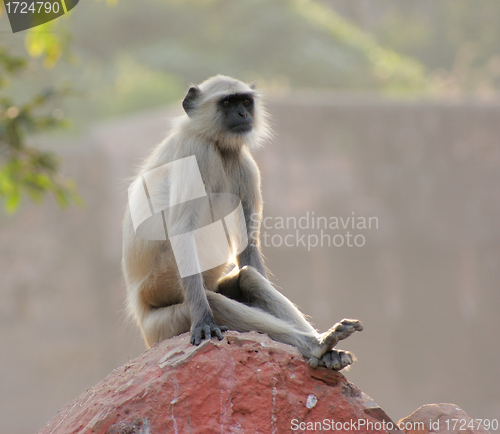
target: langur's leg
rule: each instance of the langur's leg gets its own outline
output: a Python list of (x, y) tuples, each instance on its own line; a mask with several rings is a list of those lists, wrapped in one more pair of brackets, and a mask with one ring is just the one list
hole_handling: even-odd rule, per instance
[(340, 340), (344, 340), (356, 331), (361, 331), (363, 328), (360, 322), (356, 320), (345, 319), (335, 325), (327, 332), (320, 334), (313, 328), (294, 304), (273, 287), (273, 285), (253, 267), (246, 267), (231, 273), (219, 281), (218, 291), (228, 297), (254, 307), (257, 307), (271, 314), (276, 317), (293, 324), (296, 328), (307, 333), (316, 334), (329, 350), (334, 347)]
[(300, 330), (291, 323), (281, 319), (257, 307), (247, 305), (229, 298), (221, 294), (213, 292), (207, 290), (206, 293), (215, 321), (219, 324), (229, 327), (229, 329), (241, 332), (255, 331), (266, 334), (274, 340), (295, 346), (297, 347), (307, 360), (318, 358), (326, 351), (320, 351), (320, 344), (317, 332), (311, 333)]
[(230, 298), (250, 306), (259, 308), (288, 323), (298, 330), (316, 337), (308, 342), (308, 346), (313, 355), (305, 356), (313, 367), (324, 366), (332, 369), (339, 370), (353, 363), (355, 357), (348, 352), (333, 350), (334, 346), (341, 340), (345, 339), (356, 331), (361, 331), (363, 327), (359, 321), (346, 319), (336, 324), (327, 332), (320, 334), (311, 326), (297, 307), (272, 286), (272, 284), (253, 267), (245, 267), (240, 270), (235, 270), (219, 282), (218, 291)]
[(267, 312), (274, 316), (291, 324), (296, 328), (304, 332), (319, 336), (319, 333), (313, 328), (294, 304), (273, 287), (271, 283), (254, 268), (246, 266), (239, 270), (234, 270), (218, 282), (218, 292), (232, 299)]

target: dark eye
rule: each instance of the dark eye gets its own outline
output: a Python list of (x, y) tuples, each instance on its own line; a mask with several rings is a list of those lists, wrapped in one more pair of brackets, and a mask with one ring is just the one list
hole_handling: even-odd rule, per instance
[(223, 100), (221, 103), (224, 108), (228, 108), (230, 105), (230, 104), (229, 100)]
[(248, 99), (244, 99), (242, 102), (242, 104), (246, 107), (250, 106), (252, 104), (252, 100), (247, 98)]

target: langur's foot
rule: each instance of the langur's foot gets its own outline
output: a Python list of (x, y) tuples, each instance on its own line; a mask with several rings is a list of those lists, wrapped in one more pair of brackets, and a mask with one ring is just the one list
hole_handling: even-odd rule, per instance
[(321, 367), (325, 367), (332, 370), (339, 371), (352, 364), (356, 361), (356, 357), (351, 353), (347, 351), (332, 349), (334, 350), (329, 351), (324, 354), (319, 358), (313, 357), (308, 361), (310, 366), (314, 368)]
[(326, 332), (321, 335), (321, 340), (326, 352), (332, 349), (336, 346), (338, 342), (347, 338), (352, 334), (357, 331), (363, 331), (363, 326), (359, 320), (348, 319), (344, 319), (333, 326), (330, 330)]

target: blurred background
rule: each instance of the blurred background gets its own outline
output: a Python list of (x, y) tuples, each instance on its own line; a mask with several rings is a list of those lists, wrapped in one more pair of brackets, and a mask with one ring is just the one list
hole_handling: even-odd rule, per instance
[[(398, 421), (425, 403), (453, 402), (475, 418), (500, 419), (500, 143), (500, 3), (483, 0), (400, 1), (196, 0), (101, 1), (87, 0), (59, 19), (25, 32), (12, 34), (4, 8), (0, 17), (0, 316), (0, 432), (17, 434), (35, 432), (67, 402), (146, 349), (135, 326), (124, 312), (124, 286), (120, 272), (122, 216), (126, 206), (128, 180), (139, 163), (168, 132), (171, 118), (180, 112), (180, 102), (189, 85), (221, 73), (256, 83), (265, 90), (275, 138), (255, 154), (262, 172), (267, 225), (263, 250), (275, 284), (323, 331), (345, 316), (362, 319), (366, 330), (339, 345), (354, 352), (360, 361), (345, 375)], [(279, 219), (309, 217), (309, 229), (299, 229), (300, 235), (321, 237), (321, 231), (310, 224), (315, 217), (356, 218), (356, 228), (326, 228), (327, 236), (362, 235), (363, 246), (305, 246), (295, 241), (291, 248), (278, 242), (297, 230), (279, 226)], [(357, 225), (359, 218), (372, 218), (371, 230)]]

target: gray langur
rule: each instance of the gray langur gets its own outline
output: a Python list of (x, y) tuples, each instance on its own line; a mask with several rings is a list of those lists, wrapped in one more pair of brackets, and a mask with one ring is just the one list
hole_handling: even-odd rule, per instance
[[(154, 343), (190, 331), (192, 344), (197, 345), (203, 340), (216, 336), (220, 341), (223, 332), (229, 329), (241, 332), (255, 331), (267, 334), (273, 339), (297, 347), (312, 367), (323, 366), (337, 371), (353, 363), (354, 357), (349, 352), (333, 349), (336, 344), (362, 328), (360, 321), (345, 319), (323, 334), (315, 330), (293, 303), (280, 293), (269, 281), (260, 248), (259, 228), (255, 221), (261, 222), (262, 206), (259, 170), (249, 150), (258, 147), (270, 134), (259, 92), (255, 88), (230, 77), (218, 75), (190, 88), (182, 104), (186, 114), (178, 119), (171, 133), (153, 152), (143, 165), (138, 176), (140, 189), (147, 176), (158, 168), (188, 157), (195, 157), (207, 196), (190, 200), (173, 200), (175, 180), (166, 181), (170, 174), (159, 176), (154, 187), (162, 196), (164, 202), (171, 205), (170, 212), (157, 213), (156, 228), (168, 234), (160, 240), (150, 237), (140, 237), (131, 212), (129, 188), (129, 206), (123, 223), (123, 255), (122, 266), (126, 284), (128, 309), (138, 324), (148, 348)], [(219, 193), (228, 193), (237, 197), (243, 212), (247, 241), (243, 250), (234, 255), (227, 253), (224, 263), (211, 268), (199, 266), (196, 248), (187, 248), (184, 241), (176, 252), (173, 246), (175, 236), (185, 236), (202, 227), (202, 206), (193, 206), (196, 201), (208, 199), (207, 212), (214, 222), (213, 206), (209, 197)], [(178, 260), (183, 254), (196, 264), (198, 272), (180, 273)], [(152, 204), (152, 193), (145, 188), (147, 201)], [(184, 176), (182, 171), (180, 185)]]

